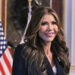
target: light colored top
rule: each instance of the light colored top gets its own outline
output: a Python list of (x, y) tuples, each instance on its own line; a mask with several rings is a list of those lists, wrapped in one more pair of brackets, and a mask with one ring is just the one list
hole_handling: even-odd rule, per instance
[(56, 75), (57, 72), (56, 67), (57, 66), (53, 66), (52, 71), (53, 69), (54, 75)]

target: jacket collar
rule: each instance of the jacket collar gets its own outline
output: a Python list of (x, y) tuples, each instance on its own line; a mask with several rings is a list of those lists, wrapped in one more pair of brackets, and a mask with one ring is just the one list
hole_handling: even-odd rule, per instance
[[(59, 63), (59, 62), (54, 56), (54, 60), (56, 67), (57, 71), (57, 75), (65, 75), (62, 67)], [(54, 75), (52, 68), (46, 56), (45, 56), (44, 60), (46, 67), (48, 75)]]

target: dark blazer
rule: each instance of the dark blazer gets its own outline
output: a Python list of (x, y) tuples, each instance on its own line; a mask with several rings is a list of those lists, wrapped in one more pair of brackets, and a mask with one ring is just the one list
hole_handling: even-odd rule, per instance
[[(25, 65), (24, 59), (23, 59), (21, 54), (23, 46), (18, 46), (15, 51), (14, 56), (13, 64), (12, 75), (28, 75), (26, 70)], [(56, 64), (57, 71), (57, 75), (65, 75), (63, 69), (63, 68), (60, 64), (60, 62), (56, 59), (54, 59)], [(47, 58), (46, 56), (44, 60), (45, 60), (45, 61), (48, 73), (48, 75), (54, 75), (53, 72), (53, 71), (50, 64), (49, 63), (48, 59)]]

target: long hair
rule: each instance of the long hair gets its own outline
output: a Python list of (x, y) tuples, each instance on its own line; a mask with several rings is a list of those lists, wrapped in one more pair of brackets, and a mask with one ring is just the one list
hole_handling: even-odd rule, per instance
[[(68, 47), (67, 49), (66, 44), (64, 38), (63, 29), (58, 16), (54, 10), (48, 7), (42, 7), (35, 9), (35, 10), (32, 15), (31, 21), (30, 21), (28, 29), (26, 34), (25, 39), (27, 42), (26, 42), (28, 46), (29, 47), (26, 47), (24, 51), (27, 51), (27, 52), (28, 54), (29, 56), (30, 54), (30, 58), (28, 56), (28, 61), (29, 61), (29, 58), (31, 60), (29, 64), (29, 62), (28, 63), (27, 65), (30, 65), (31, 63), (31, 66), (33, 61), (33, 64), (35, 60), (37, 64), (40, 63), (39, 65), (41, 65), (41, 62), (43, 64), (44, 57), (43, 50), (43, 42), (41, 38), (39, 37), (38, 32), (40, 27), (40, 23), (39, 25), (41, 19), (45, 14), (49, 14), (53, 15), (57, 23), (58, 28), (58, 30), (59, 28), (58, 33), (52, 43), (51, 49), (53, 54), (54, 55), (55, 55), (57, 59), (62, 61), (62, 66), (64, 67), (64, 71), (66, 75), (69, 73), (70, 66), (68, 58)], [(29, 72), (31, 70), (32, 71), (30, 67)], [(24, 53), (25, 57), (26, 57), (26, 56)], [(43, 72), (45, 73), (47, 71)], [(28, 52), (27, 50), (29, 50)], [(33, 57), (34, 55), (34, 59)], [(40, 73), (39, 75), (41, 75)], [(46, 74), (42, 74), (44, 75)], [(42, 61), (39, 61), (40, 60)]]

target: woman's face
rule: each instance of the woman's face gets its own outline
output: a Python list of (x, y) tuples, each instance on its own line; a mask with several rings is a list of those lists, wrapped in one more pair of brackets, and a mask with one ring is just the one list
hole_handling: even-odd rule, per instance
[(40, 22), (41, 25), (40, 26), (39, 32), (38, 33), (40, 38), (44, 40), (45, 43), (48, 43), (53, 41), (56, 36), (58, 32), (58, 27), (55, 19), (53, 15), (49, 14), (47, 14), (43, 16)]

